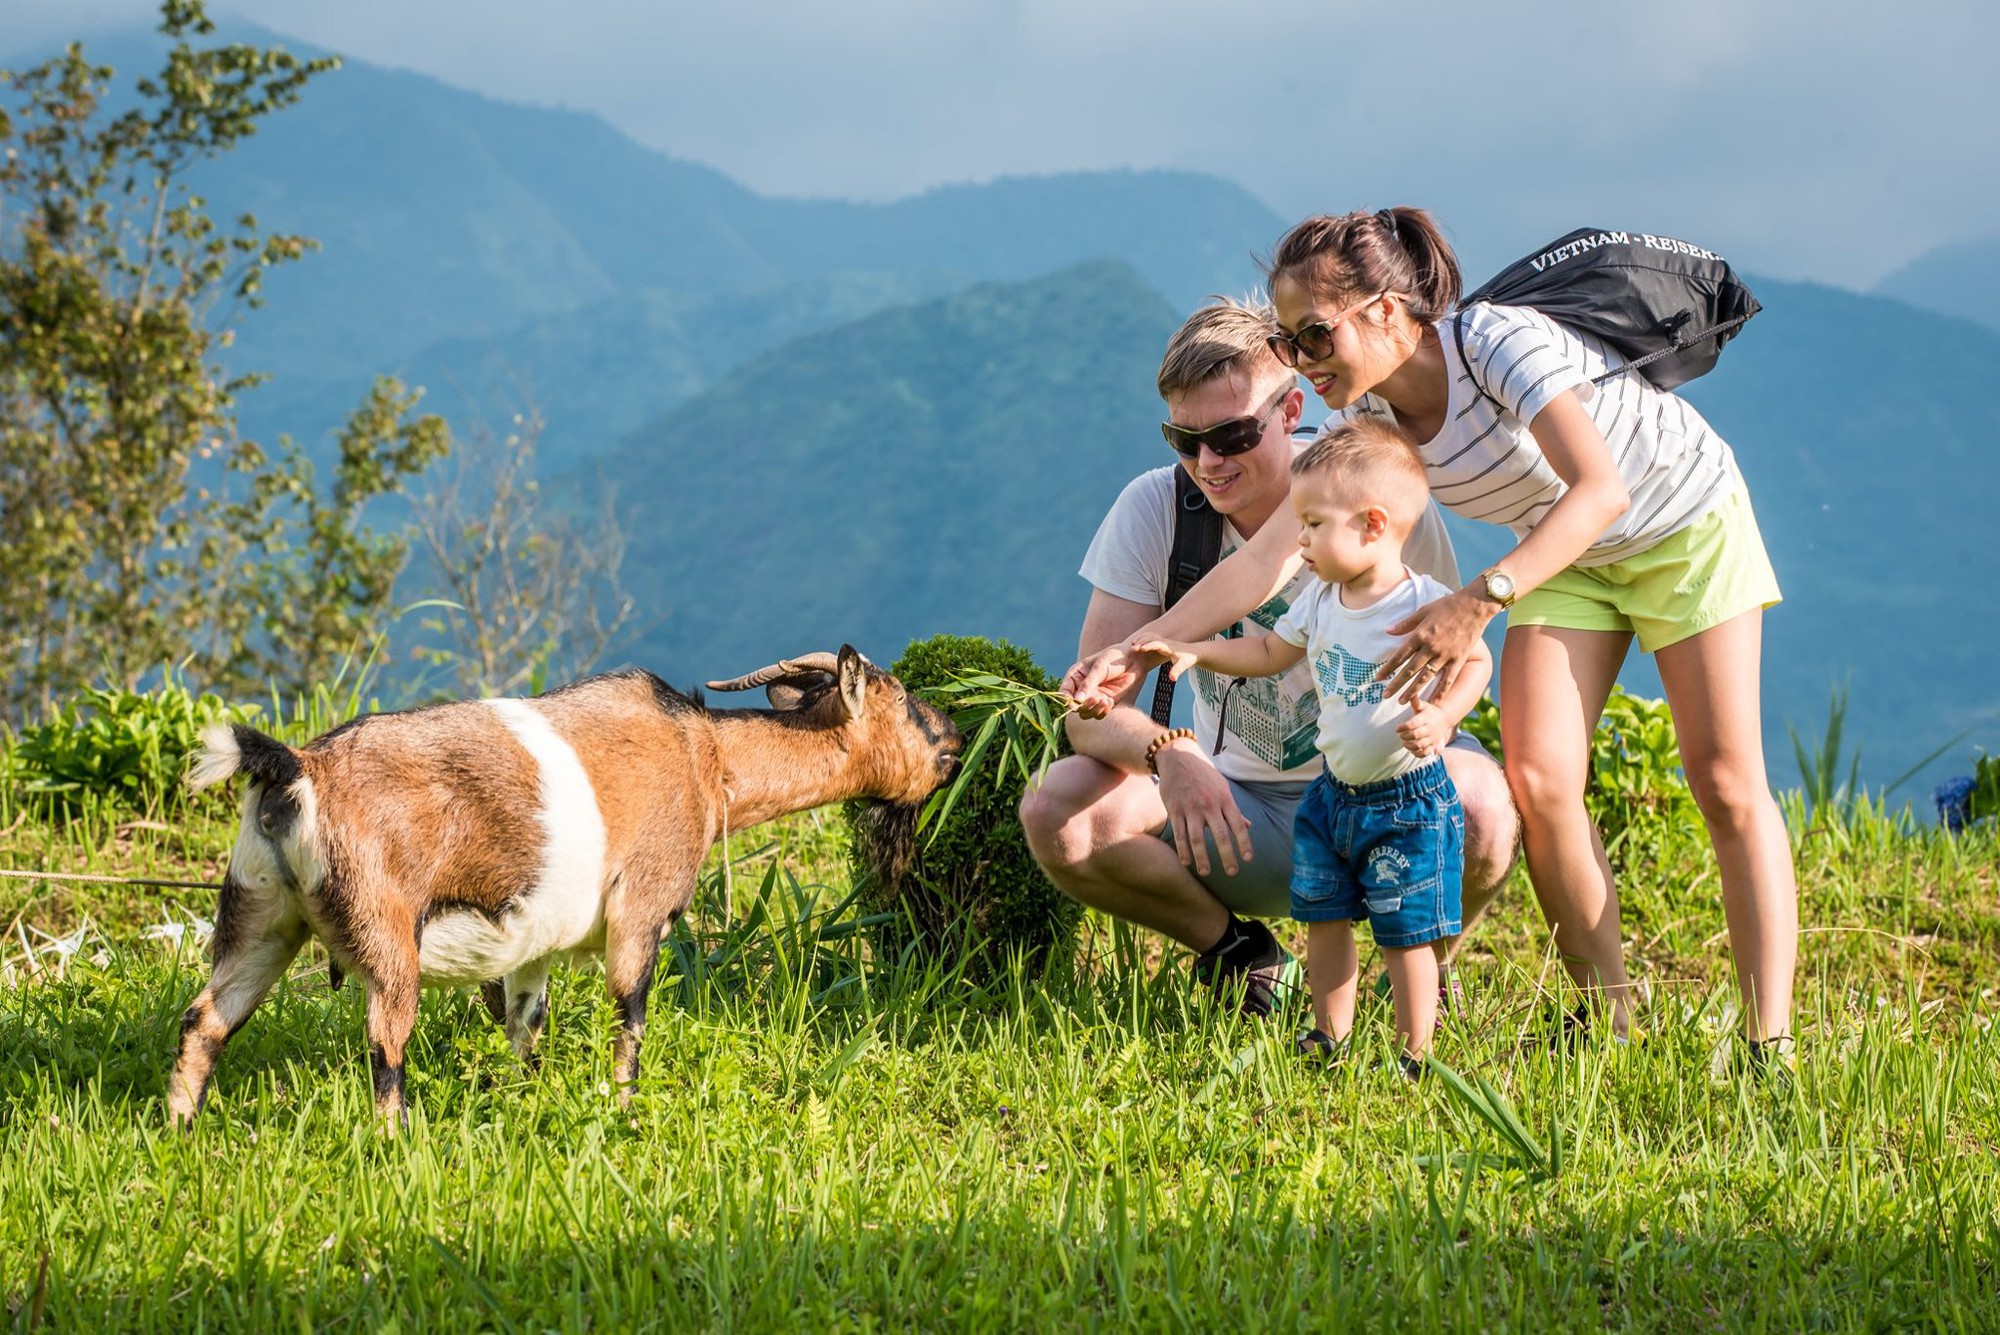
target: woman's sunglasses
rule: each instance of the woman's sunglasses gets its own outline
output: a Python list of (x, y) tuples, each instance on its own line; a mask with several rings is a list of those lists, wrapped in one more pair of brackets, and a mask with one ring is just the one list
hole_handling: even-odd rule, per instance
[(1287, 367), (1297, 368), (1301, 361), (1315, 362), (1327, 358), (1333, 352), (1335, 331), (1345, 319), (1387, 294), (1386, 289), (1352, 305), (1327, 320), (1316, 322), (1290, 334), (1279, 331), (1267, 336), (1267, 343), (1273, 354)]
[(1256, 447), (1263, 439), (1272, 416), (1294, 387), (1289, 384), (1279, 390), (1259, 415), (1234, 418), (1198, 430), (1182, 427), (1170, 422), (1162, 422), (1161, 429), (1166, 442), (1184, 458), (1195, 459), (1204, 446), (1219, 457), (1230, 457), (1244, 453)]

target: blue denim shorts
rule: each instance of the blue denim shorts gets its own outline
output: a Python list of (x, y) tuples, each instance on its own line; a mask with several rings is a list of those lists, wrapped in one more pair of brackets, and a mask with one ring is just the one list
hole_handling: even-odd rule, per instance
[(1308, 787), (1295, 817), (1291, 895), (1293, 919), (1304, 922), (1368, 920), (1377, 946), (1407, 948), (1460, 934), (1465, 821), (1456, 791), (1441, 759), (1417, 769), (1376, 783), (1353, 787), (1323, 774)]

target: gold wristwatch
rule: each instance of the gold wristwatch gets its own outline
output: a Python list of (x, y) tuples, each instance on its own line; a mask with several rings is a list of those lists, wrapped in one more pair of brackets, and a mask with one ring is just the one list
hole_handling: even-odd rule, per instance
[(1516, 599), (1516, 585), (1512, 577), (1496, 567), (1484, 570), (1480, 577), (1485, 597), (1494, 602), (1504, 609), (1510, 607)]

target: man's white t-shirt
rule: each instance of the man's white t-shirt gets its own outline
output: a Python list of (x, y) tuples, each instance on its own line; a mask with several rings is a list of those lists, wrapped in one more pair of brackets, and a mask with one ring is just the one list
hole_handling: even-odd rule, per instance
[(1386, 628), (1453, 590), (1426, 576), (1407, 570), (1409, 577), (1385, 596), (1366, 608), (1352, 609), (1342, 604), (1339, 586), (1313, 579), (1276, 623), (1272, 634), (1307, 651), (1302, 665), (1310, 668), (1318, 687), (1317, 743), (1329, 773), (1346, 784), (1360, 785), (1394, 777), (1433, 759), (1416, 756), (1406, 748), (1395, 730), (1411, 716), (1411, 707), (1387, 693), (1375, 673), (1402, 640), (1386, 633)]
[[(1638, 373), (1620, 374), (1594, 385), (1593, 378), (1626, 365), (1623, 358), (1594, 336), (1567, 328), (1532, 309), (1478, 303), (1463, 311), (1465, 358), (1459, 357), (1450, 316), (1437, 323), (1449, 380), (1446, 422), (1435, 438), (1419, 446), (1434, 501), (1468, 518), (1503, 525), (1524, 538), (1566, 489), (1527, 427), (1560, 394), (1573, 389), (1605, 438), (1632, 502), (1573, 564), (1583, 567), (1603, 566), (1643, 552), (1707, 514), (1742, 485), (1732, 451), (1693, 407), (1672, 394), (1656, 389)], [(1328, 428), (1350, 415), (1368, 413), (1396, 420), (1392, 407), (1372, 393), (1328, 419)]]
[[(1316, 776), (1322, 766), (1316, 738), (1319, 707), (1310, 667), (1304, 663), (1278, 678), (1245, 678), (1229, 697), (1229, 738), (1214, 763), (1223, 775), (1238, 782), (1304, 781)], [(1102, 522), (1078, 572), (1096, 588), (1118, 598), (1153, 607), (1162, 607), (1169, 579), (1175, 504), (1174, 464), (1143, 473), (1126, 486)], [(1419, 519), (1404, 548), (1404, 563), (1454, 587), (1460, 583), (1455, 556), (1435, 503)], [(1197, 669), (1181, 679), (1192, 686), (1192, 723), (1203, 749), (1214, 750), (1221, 697), (1230, 680)], [(1223, 638), (1266, 633), (1316, 579), (1304, 566), (1282, 591), (1223, 634)], [(1225, 521), (1221, 555), (1226, 556), (1245, 540)], [(1297, 524), (1288, 499), (1268, 522), (1292, 526)], [(1150, 694), (1141, 692), (1140, 708), (1150, 702)]]

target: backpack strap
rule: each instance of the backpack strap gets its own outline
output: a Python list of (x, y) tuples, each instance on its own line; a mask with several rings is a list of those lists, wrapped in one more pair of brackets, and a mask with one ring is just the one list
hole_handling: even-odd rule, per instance
[[(1720, 322), (1692, 335), (1682, 335), (1681, 330), (1691, 312), (1682, 311), (1678, 319), (1665, 323), (1665, 333), (1671, 342), (1653, 352), (1592, 378), (1592, 383), (1598, 385), (1624, 374), (1638, 370), (1708, 339), (1726, 334), (1744, 324), (1754, 312)], [(1462, 306), (1454, 313), (1451, 321), (1455, 343), (1460, 360), (1479, 393), (1501, 411), (1507, 411), (1504, 404), (1488, 390), (1466, 356), (1463, 325), (1467, 307)]]
[[(1185, 468), (1175, 466), (1174, 531), (1162, 610), (1172, 608), (1219, 561), (1223, 530), (1223, 517), (1213, 508)], [(1169, 668), (1164, 665), (1159, 669), (1150, 716), (1163, 727), (1169, 722), (1176, 684), (1169, 676)]]

